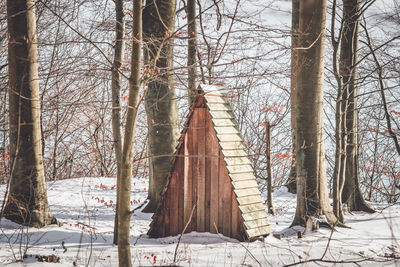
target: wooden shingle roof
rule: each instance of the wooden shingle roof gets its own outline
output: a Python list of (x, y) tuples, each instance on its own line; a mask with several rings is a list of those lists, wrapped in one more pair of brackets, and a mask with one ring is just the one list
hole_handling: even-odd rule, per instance
[(227, 97), (222, 94), (212, 92), (203, 94), (204, 95), (219, 142), (228, 173), (238, 202), (248, 238), (252, 238), (269, 234), (271, 231), (261, 196), (251, 163), (245, 150), (243, 139), (238, 129), (238, 125)]

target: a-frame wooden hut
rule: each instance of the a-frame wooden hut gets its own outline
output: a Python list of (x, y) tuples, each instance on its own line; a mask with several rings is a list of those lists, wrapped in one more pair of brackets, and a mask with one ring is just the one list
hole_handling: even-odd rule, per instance
[(218, 233), (241, 240), (251, 240), (261, 236), (268, 235), (271, 231), (267, 220), (267, 216), (253, 170), (249, 160), (230, 105), (226, 96), (218, 91), (211, 91), (205, 92), (201, 90), (200, 94), (195, 98), (183, 130), (167, 179), (158, 208), (154, 215), (148, 234), (151, 237), (163, 237), (182, 233), (187, 223), (186, 233), (192, 231)]

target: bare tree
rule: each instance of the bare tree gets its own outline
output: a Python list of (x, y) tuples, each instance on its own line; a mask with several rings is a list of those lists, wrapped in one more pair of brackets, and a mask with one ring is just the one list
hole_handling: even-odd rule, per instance
[(275, 209), (273, 203), (273, 199), (272, 195), (273, 191), (272, 184), (272, 177), (271, 156), (271, 125), (268, 119), (265, 123), (266, 152), (267, 170), (267, 176), (268, 174), (267, 181), (267, 197), (268, 213), (272, 215), (276, 215)]
[(196, 13), (196, 0), (188, 0), (187, 3), (188, 30), (188, 89), (189, 107), (190, 107), (196, 94), (197, 86), (197, 39)]
[[(291, 38), (291, 44), (292, 48), (291, 55), (291, 65), (290, 88), (291, 121), (291, 128), (293, 151), (295, 151), (294, 147), (296, 143), (296, 112), (296, 83), (298, 66), (297, 61), (297, 52), (299, 29), (299, 12), (300, 0), (292, 0), (292, 15)], [(287, 188), (290, 193), (296, 193), (296, 167), (294, 161), (289, 174), (287, 184)]]
[(340, 52), (340, 74), (342, 78), (344, 90), (347, 95), (347, 106), (345, 116), (347, 144), (346, 151), (345, 179), (342, 190), (341, 197), (342, 203), (347, 203), (348, 210), (355, 211), (359, 211), (374, 212), (365, 201), (360, 188), (359, 159), (358, 120), (357, 97), (357, 83), (356, 85), (357, 75), (358, 48), (359, 22), (361, 14), (360, 5), (360, 0), (343, 0), (343, 26)]
[(297, 184), (297, 204), (296, 213), (292, 224), (297, 225), (310, 226), (309, 222), (324, 214), (329, 222), (332, 226), (336, 221), (329, 204), (326, 180), (324, 148), (323, 144), (322, 99), (323, 92), (322, 87), (326, 13), (326, 0), (317, 1), (313, 0), (308, 0), (300, 2), (299, 29), (300, 34), (298, 52), (298, 65), (302, 67), (298, 70), (297, 79), (297, 94), (296, 99), (297, 103), (296, 116), (296, 162)]
[[(340, 222), (344, 222), (344, 216), (341, 196), (343, 190), (345, 178), (345, 169), (347, 157), (346, 158), (347, 141), (346, 116), (348, 105), (348, 87), (343, 86), (343, 77), (341, 71), (343, 71), (343, 65), (342, 61), (339, 68), (337, 57), (338, 57), (340, 41), (342, 38), (343, 21), (340, 30), (338, 40), (336, 40), (335, 33), (336, 7), (336, 0), (333, 1), (331, 28), (331, 40), (333, 48), (333, 72), (338, 85), (338, 89), (336, 102), (335, 123), (335, 141), (336, 145), (335, 158), (335, 164), (333, 176), (333, 212)], [(344, 53), (341, 53), (341, 61)]]
[(165, 183), (166, 176), (170, 168), (173, 152), (174, 154), (179, 135), (178, 114), (173, 77), (173, 55), (174, 29), (176, 0), (147, 0), (146, 5), (143, 11), (143, 38), (145, 46), (144, 51), (144, 59), (147, 77), (149, 78), (147, 82), (147, 91), (145, 97), (145, 102), (148, 125), (148, 151), (150, 160), (149, 202), (143, 211), (147, 212), (154, 212), (157, 206), (160, 196), (161, 191)]
[(133, 30), (132, 36), (133, 40), (131, 59), (131, 76), (129, 82), (129, 94), (128, 109), (125, 128), (124, 139), (121, 158), (120, 187), (118, 191), (119, 195), (117, 197), (119, 202), (118, 205), (118, 251), (119, 267), (132, 267), (130, 247), (130, 219), (131, 215), (130, 206), (131, 182), (132, 168), (132, 149), (134, 138), (137, 115), (139, 103), (139, 95), (141, 80), (140, 76), (141, 72), (141, 52), (142, 30), (142, 0), (133, 0), (133, 20), (132, 24)]
[(51, 215), (47, 200), (46, 186), (43, 165), (40, 123), (40, 108), (38, 74), (35, 0), (7, 0), (7, 8), (9, 41), (8, 45), (9, 73), (9, 112), (10, 166), (10, 185), (8, 197), (4, 212), (5, 217), (18, 223), (31, 226), (40, 227), (56, 222), (55, 218)]
[[(116, 0), (115, 3), (116, 19), (115, 30), (116, 36), (114, 48), (114, 60), (112, 68), (112, 79), (111, 83), (112, 99), (112, 117), (113, 139), (115, 150), (115, 156), (117, 163), (117, 207), (118, 205), (118, 192), (120, 185), (121, 156), (122, 150), (121, 121), (121, 92), (122, 76), (121, 69), (125, 48), (125, 30), (124, 5), (123, 0)], [(116, 212), (114, 224), (114, 244), (118, 244), (118, 215)]]

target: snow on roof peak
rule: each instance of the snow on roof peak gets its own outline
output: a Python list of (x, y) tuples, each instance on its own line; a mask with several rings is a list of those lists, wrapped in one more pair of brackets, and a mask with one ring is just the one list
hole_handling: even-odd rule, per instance
[(222, 84), (210, 84), (212, 85), (206, 84), (202, 84), (200, 85), (199, 86), (200, 90), (204, 92), (204, 94), (216, 94), (220, 95), (223, 94), (227, 94), (228, 92), (228, 88)]

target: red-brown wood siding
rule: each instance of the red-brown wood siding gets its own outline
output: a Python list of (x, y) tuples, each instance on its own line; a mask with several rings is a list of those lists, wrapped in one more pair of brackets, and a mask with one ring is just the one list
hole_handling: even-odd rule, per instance
[(159, 208), (154, 216), (149, 235), (153, 237), (160, 237), (178, 234), (182, 232), (191, 215), (194, 205), (196, 206), (186, 232), (193, 231), (219, 233), (241, 240), (246, 239), (243, 222), (231, 181), (220, 148), (208, 109), (204, 107), (199, 107), (194, 110), (189, 124), (184, 132), (185, 136), (181, 142), (177, 156), (173, 162), (169, 179)]

